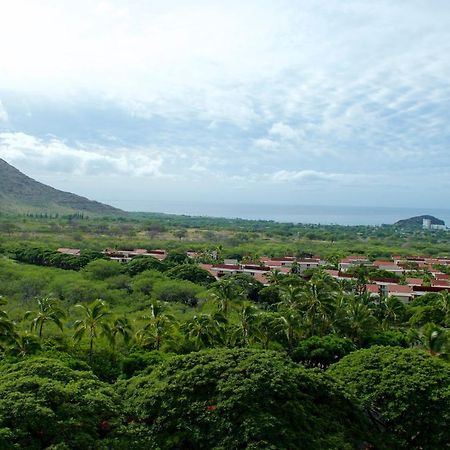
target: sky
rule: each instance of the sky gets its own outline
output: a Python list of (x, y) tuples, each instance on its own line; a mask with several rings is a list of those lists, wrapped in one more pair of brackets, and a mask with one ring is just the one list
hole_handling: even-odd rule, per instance
[(395, 206), (448, 208), (450, 189), (450, 1), (446, 0), (204, 0), (108, 0), (0, 0), (0, 157), (39, 181), (129, 210), (164, 211), (170, 203), (184, 204), (189, 214), (189, 203), (308, 205)]

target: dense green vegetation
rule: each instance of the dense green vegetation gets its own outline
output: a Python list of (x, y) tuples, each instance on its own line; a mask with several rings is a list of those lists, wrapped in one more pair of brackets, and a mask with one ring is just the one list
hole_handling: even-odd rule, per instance
[[(136, 215), (125, 219), (54, 218), (0, 215), (0, 448), (11, 449), (186, 449), (291, 448), (319, 449), (400, 448), (435, 449), (449, 446), (449, 362), (450, 295), (430, 293), (406, 305), (392, 297), (369, 297), (355, 281), (336, 281), (320, 270), (301, 275), (274, 275), (266, 287), (248, 275), (227, 276), (218, 281), (194, 263), (233, 257), (249, 261), (257, 255), (317, 254), (328, 257), (332, 267), (340, 256), (358, 252), (375, 257), (391, 254), (448, 254), (448, 237), (442, 232), (403, 231), (392, 227), (326, 227), (169, 216)], [(104, 248), (168, 248), (169, 256), (163, 261), (141, 256), (126, 264), (106, 260), (100, 252)], [(59, 254), (57, 247), (80, 247), (81, 257)], [(197, 250), (197, 258), (186, 258), (186, 250)]]

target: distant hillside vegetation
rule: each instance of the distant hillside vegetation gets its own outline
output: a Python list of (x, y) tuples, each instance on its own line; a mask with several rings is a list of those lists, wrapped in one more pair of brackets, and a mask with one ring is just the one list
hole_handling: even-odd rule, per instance
[(96, 215), (121, 215), (126, 213), (117, 208), (70, 193), (61, 191), (36, 181), (21, 172), (0, 158), (0, 212), (23, 213), (51, 213), (69, 214), (79, 212), (88, 213)]
[(431, 220), (431, 224), (434, 225), (445, 225), (445, 222), (442, 220), (430, 215), (420, 215), (422, 216), (417, 216), (407, 219), (400, 220), (395, 223), (395, 225), (405, 227), (422, 227), (423, 223), (423, 220), (426, 219)]

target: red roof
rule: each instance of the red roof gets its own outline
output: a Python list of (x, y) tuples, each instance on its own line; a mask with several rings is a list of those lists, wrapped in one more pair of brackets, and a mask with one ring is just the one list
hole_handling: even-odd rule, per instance
[(386, 266), (395, 266), (396, 264), (392, 261), (376, 260), (378, 261), (374, 261), (373, 264), (375, 266), (381, 266), (379, 265)]
[(367, 291), (373, 294), (378, 294), (379, 292), (379, 286), (375, 284), (366, 284), (366, 287)]
[(276, 261), (268, 259), (266, 260), (263, 261), (263, 262), (270, 267), (283, 267), (282, 262), (283, 261)]
[(255, 273), (254, 277), (255, 279), (263, 284), (268, 284), (268, 281), (266, 277), (266, 273)]
[(450, 279), (450, 275), (442, 273), (435, 273), (434, 275), (436, 279), (442, 280), (446, 280)]
[(409, 286), (410, 285), (422, 285), (423, 281), (421, 278), (407, 278), (406, 280)]
[(324, 271), (330, 275), (330, 276), (334, 277), (338, 277), (339, 276), (339, 272), (338, 270), (334, 270), (328, 269)]
[(399, 293), (412, 294), (413, 290), (414, 289), (410, 286), (398, 285), (388, 285), (387, 288), (389, 293), (394, 293), (392, 294)]
[(439, 279), (437, 280), (432, 280), (431, 282), (432, 286), (445, 287), (450, 286), (450, 283), (446, 280)]

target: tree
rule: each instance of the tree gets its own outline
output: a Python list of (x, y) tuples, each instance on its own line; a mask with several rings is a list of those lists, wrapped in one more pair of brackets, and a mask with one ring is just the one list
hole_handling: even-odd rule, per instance
[(279, 270), (277, 269), (270, 271), (267, 276), (267, 281), (268, 279), (269, 284), (274, 285), (279, 285), (282, 281), (285, 275)]
[(351, 340), (334, 335), (328, 335), (323, 337), (313, 336), (303, 340), (298, 343), (291, 356), (294, 361), (301, 363), (308, 367), (315, 367), (326, 368), (331, 364), (335, 363), (343, 357), (356, 349)]
[(199, 295), (204, 289), (200, 286), (189, 281), (181, 280), (165, 280), (156, 282), (153, 287), (153, 293), (155, 298), (164, 302), (178, 302), (190, 306), (196, 306), (199, 300)]
[(142, 347), (155, 349), (159, 351), (163, 343), (163, 341), (170, 340), (174, 319), (173, 315), (165, 314), (163, 305), (157, 301), (153, 301), (150, 307), (150, 316), (145, 316), (144, 318), (147, 322), (143, 329), (139, 330), (136, 335), (137, 341)]
[(317, 335), (321, 336), (330, 330), (332, 321), (336, 310), (336, 285), (334, 281), (329, 277), (320, 273), (314, 275), (304, 288), (300, 300), (300, 309), (309, 335)]
[(449, 349), (450, 340), (449, 331), (432, 323), (427, 323), (420, 331), (418, 334), (418, 338), (417, 343), (420, 347), (429, 352), (430, 356), (439, 356), (446, 359), (450, 356), (450, 347)]
[(283, 286), (280, 292), (281, 301), (277, 307), (282, 308), (285, 310), (294, 311), (298, 311), (300, 307), (302, 300), (304, 291), (302, 286), (298, 286), (287, 285), (289, 286)]
[(181, 280), (186, 280), (195, 283), (203, 285), (210, 285), (216, 281), (215, 277), (210, 274), (209, 272), (201, 268), (194, 264), (184, 264), (173, 267), (165, 274), (170, 278)]
[(422, 351), (414, 349), (403, 349), (396, 347), (374, 347), (353, 352), (328, 369), (328, 373), (344, 384), (364, 405), (378, 415), (385, 429), (386, 438), (392, 438), (391, 448), (419, 449), (430, 450), (447, 448), (450, 438), (450, 429), (448, 425), (450, 418), (450, 373), (448, 363), (428, 355)]
[[(9, 317), (6, 311), (0, 309), (0, 343), (5, 342), (9, 342), (15, 335), (15, 325), (13, 321)], [(6, 300), (0, 295), (0, 306), (6, 305)]]
[(365, 294), (367, 290), (366, 286), (369, 281), (367, 268), (364, 265), (360, 265), (355, 271), (356, 278), (355, 291), (355, 295), (360, 296)]
[(116, 317), (111, 323), (108, 330), (107, 335), (112, 345), (113, 351), (115, 351), (116, 345), (117, 336), (122, 336), (123, 342), (127, 345), (130, 341), (132, 337), (132, 328), (129, 321), (126, 317)]
[(92, 359), (94, 341), (98, 336), (100, 332), (108, 337), (110, 330), (108, 324), (109, 312), (107, 303), (100, 299), (97, 299), (89, 305), (78, 304), (74, 306), (81, 311), (82, 319), (76, 320), (74, 324), (74, 333), (73, 338), (76, 342), (80, 342), (87, 333), (89, 341), (89, 358)]
[(120, 400), (110, 386), (101, 382), (81, 364), (73, 368), (60, 360), (45, 358), (30, 358), (25, 361), (13, 364), (2, 364), (0, 371), (0, 449), (20, 449), (35, 450), (55, 448), (81, 450), (89, 448), (100, 448), (102, 439), (109, 436), (120, 410)]
[(361, 301), (361, 297), (356, 297), (352, 295), (342, 297), (338, 307), (338, 318), (335, 322), (335, 327), (339, 332), (341, 334), (351, 339), (360, 346), (366, 335), (370, 335), (377, 327), (377, 320), (373, 315), (371, 309), (366, 304)]
[(98, 280), (102, 280), (119, 275), (122, 271), (122, 267), (120, 263), (116, 261), (112, 261), (100, 259), (97, 259), (87, 264), (83, 270), (87, 277), (93, 279)]
[(167, 256), (165, 260), (165, 263), (170, 266), (174, 266), (183, 264), (187, 262), (188, 258), (185, 252), (183, 251), (170, 251)]
[(269, 308), (282, 302), (281, 293), (281, 288), (275, 285), (271, 285), (261, 289), (259, 292), (258, 301), (264, 308)]
[(276, 328), (278, 332), (278, 334), (284, 338), (288, 348), (288, 352), (292, 352), (293, 348), (303, 332), (301, 316), (298, 312), (287, 309), (283, 310), (279, 310), (279, 315), (278, 320), (279, 324)]
[(236, 301), (241, 297), (243, 293), (232, 279), (229, 278), (220, 280), (213, 286), (212, 291), (212, 298), (218, 303), (218, 309), (226, 318), (230, 308), (230, 304)]
[(121, 394), (124, 398), (126, 413), (132, 418), (128, 430), (137, 448), (182, 449), (199, 448), (210, 449), (289, 449), (302, 448), (310, 450), (364, 448), (373, 442), (366, 417), (355, 403), (347, 398), (329, 378), (319, 373), (298, 366), (276, 352), (259, 350), (237, 349), (232, 350), (214, 349), (171, 358), (147, 375), (139, 375), (129, 380)]
[(8, 340), (9, 344), (6, 350), (6, 354), (16, 356), (22, 358), (36, 353), (41, 350), (41, 346), (39, 341), (36, 336), (25, 333), (16, 333)]
[(216, 313), (212, 314), (201, 314), (193, 316), (192, 319), (188, 320), (181, 325), (181, 330), (185, 335), (193, 344), (195, 349), (198, 350), (223, 344), (225, 340), (225, 326), (227, 322), (226, 318), (220, 313)]
[(129, 275), (134, 276), (142, 272), (149, 270), (155, 270), (160, 272), (164, 272), (167, 268), (165, 264), (157, 259), (153, 257), (149, 256), (137, 256), (125, 265), (125, 270)]
[(255, 302), (259, 301), (259, 293), (264, 286), (261, 282), (257, 280), (252, 276), (246, 273), (236, 273), (238, 274), (225, 275), (221, 280), (229, 279), (233, 281), (236, 286), (236, 289), (242, 293), (240, 294), (244, 296), (248, 299)]
[(380, 310), (383, 328), (388, 329), (397, 326), (401, 323), (406, 311), (405, 305), (403, 304), (401, 300), (394, 296), (386, 296), (380, 303)]
[(38, 334), (40, 339), (42, 338), (43, 330), (44, 325), (48, 322), (52, 322), (63, 332), (63, 321), (66, 317), (66, 315), (56, 299), (46, 296), (48, 297), (37, 298), (38, 311), (27, 311), (25, 314), (25, 319), (27, 319), (31, 316), (33, 316), (31, 324), (31, 332), (37, 329), (39, 330)]
[(446, 327), (450, 327), (450, 295), (448, 290), (443, 290), (445, 291), (440, 292), (438, 296), (437, 305), (442, 312), (444, 317), (444, 324)]
[(238, 312), (238, 316), (233, 335), (233, 342), (241, 346), (246, 347), (249, 345), (251, 336), (255, 330), (255, 326), (257, 318), (257, 308), (250, 303), (247, 302), (243, 304)]
[(269, 312), (263, 312), (258, 314), (257, 314), (255, 323), (254, 324), (254, 337), (256, 341), (260, 343), (263, 349), (268, 350), (271, 340), (275, 339), (280, 333), (280, 319), (277, 313)]

